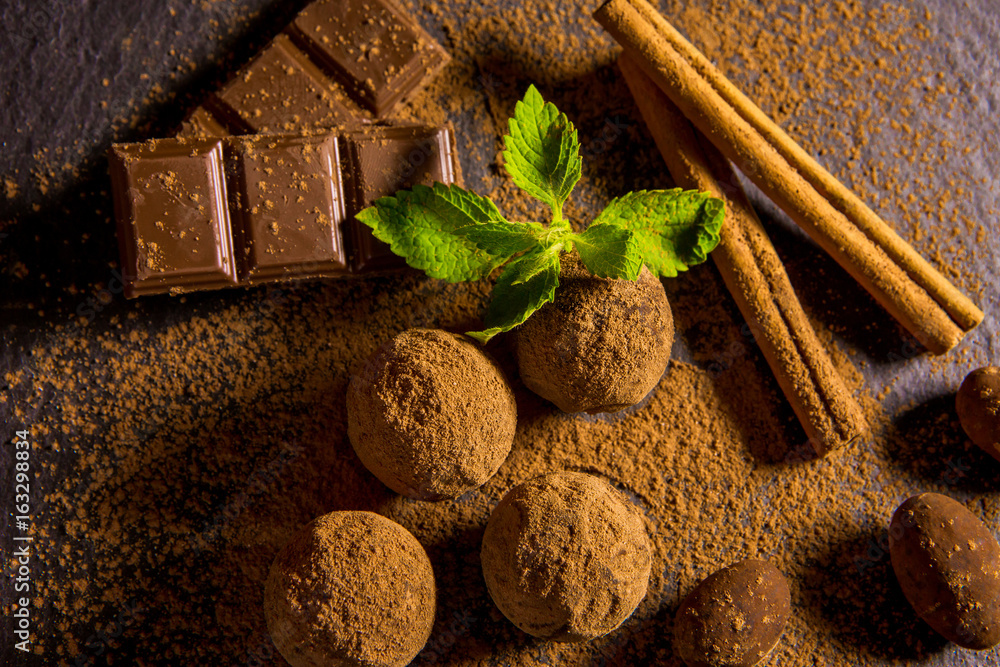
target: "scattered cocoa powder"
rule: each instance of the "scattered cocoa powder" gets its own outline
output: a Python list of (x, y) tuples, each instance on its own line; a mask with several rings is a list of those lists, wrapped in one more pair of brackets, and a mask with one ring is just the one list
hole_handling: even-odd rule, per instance
[[(452, 285), (411, 275), (125, 302), (108, 275), (115, 252), (107, 231), (85, 246), (99, 269), (61, 280), (45, 273), (32, 256), (10, 250), (30, 244), (41, 215), (3, 225), (5, 234), (28, 226), (26, 242), (6, 238), (0, 248), (12, 271), (0, 397), (7, 432), (28, 427), (33, 444), (34, 650), (45, 664), (283, 664), (268, 635), (262, 608), (267, 568), (298, 527), (331, 510), (374, 510), (403, 524), (426, 547), (438, 580), (438, 610), (431, 636), (414, 665), (680, 665), (669, 638), (679, 602), (699, 581), (723, 565), (749, 557), (765, 558), (789, 577), (793, 614), (769, 665), (992, 664), (999, 652), (970, 655), (943, 643), (913, 612), (892, 578), (886, 531), (893, 509), (914, 493), (933, 490), (957, 498), (991, 527), (1000, 519), (997, 465), (961, 434), (952, 393), (970, 369), (996, 362), (996, 301), (980, 298), (988, 318), (961, 350), (929, 361), (821, 256), (757, 196), (759, 208), (824, 345), (866, 412), (875, 437), (853, 449), (817, 461), (711, 264), (701, 265), (665, 284), (679, 336), (666, 375), (642, 404), (611, 416), (566, 415), (527, 391), (517, 377), (508, 339), (490, 346), (512, 380), (520, 419), (510, 457), (484, 486), (455, 500), (430, 505), (394, 495), (361, 465), (346, 436), (347, 380), (384, 341), (412, 326), (464, 331), (480, 325), (490, 284)], [(975, 13), (938, 32), (917, 5), (848, 1), (812, 6), (753, 0), (668, 1), (661, 8), (734, 81), (962, 287), (982, 297), (994, 294), (996, 214), (976, 164), (991, 165), (988, 96), (956, 73), (944, 48), (954, 34), (977, 32)], [(577, 124), (584, 149), (584, 178), (564, 211), (577, 228), (588, 223), (610, 198), (635, 189), (670, 186), (669, 178), (613, 63), (618, 50), (590, 16), (597, 3), (540, 2), (515, 7), (498, 0), (452, 0), (409, 7), (455, 57), (442, 78), (401, 108), (396, 117), (454, 123), (466, 183), (514, 219), (543, 219), (544, 211), (514, 188), (499, 166), (506, 118), (531, 81)], [(577, 470), (605, 478), (641, 508), (655, 552), (647, 597), (618, 631), (584, 644), (538, 643), (511, 625), (488, 599), (478, 551), (489, 514), (509, 488), (533, 476), (557, 470)], [(99, 191), (44, 212), (54, 220), (72, 222), (84, 206), (108, 214), (111, 201)], [(48, 283), (48, 299), (21, 295), (19, 287)], [(23, 170), (17, 196), (34, 189)], [(129, 131), (129, 106), (118, 131)]]

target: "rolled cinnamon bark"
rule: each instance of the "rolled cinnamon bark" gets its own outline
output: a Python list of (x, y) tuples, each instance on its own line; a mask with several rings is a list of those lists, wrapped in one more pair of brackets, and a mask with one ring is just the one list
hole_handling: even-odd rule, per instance
[(594, 13), (595, 18), (632, 54), (638, 65), (727, 159), (731, 160), (929, 350), (940, 355), (955, 346), (983, 317), (982, 311), (916, 252), (882, 220), (813, 159), (737, 89), (702, 55), (673, 28), (646, 0), (609, 0)]
[(780, 258), (742, 190), (728, 161), (700, 135), (679, 110), (626, 53), (619, 58), (619, 66), (647, 125), (678, 186), (712, 193), (726, 202), (726, 216), (719, 245), (711, 255), (783, 391), (812, 443), (821, 455), (864, 436), (869, 427), (860, 408), (830, 359), (809, 322), (793, 289)]

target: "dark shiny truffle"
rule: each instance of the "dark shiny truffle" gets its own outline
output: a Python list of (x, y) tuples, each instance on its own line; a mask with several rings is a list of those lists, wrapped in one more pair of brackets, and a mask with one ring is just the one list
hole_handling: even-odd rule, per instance
[(767, 561), (747, 559), (716, 572), (703, 581), (688, 595), (679, 608), (675, 624), (675, 648), (688, 667), (751, 667), (762, 661), (778, 642), (790, 614), (790, 592), (785, 576)]
[(907, 499), (895, 512), (889, 528), (890, 553), (892, 566), (903, 592), (918, 615), (942, 636), (964, 648), (984, 650), (1000, 643), (1000, 545), (984, 523), (959, 502), (937, 493), (924, 493)]
[(973, 443), (1000, 461), (1000, 367), (988, 366), (973, 371), (965, 378), (956, 396), (956, 409), (961, 425)]

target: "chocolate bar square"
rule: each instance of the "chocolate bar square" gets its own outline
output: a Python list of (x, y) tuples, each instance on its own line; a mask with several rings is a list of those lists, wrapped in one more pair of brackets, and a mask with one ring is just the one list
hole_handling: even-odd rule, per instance
[(263, 51), (235, 77), (208, 103), (212, 110), (229, 125), (245, 133), (284, 133), (329, 128), (358, 121), (357, 108), (285, 35), (278, 35), (267, 48)]
[(348, 152), (345, 189), (350, 193), (350, 236), (353, 252), (353, 269), (359, 272), (377, 271), (398, 266), (400, 258), (392, 252), (387, 244), (375, 238), (370, 228), (354, 219), (353, 215), (372, 204), (378, 198), (392, 195), (402, 189), (409, 189), (418, 184), (431, 185), (435, 182), (455, 183), (453, 141), (449, 128), (409, 125), (372, 128), (344, 133)]
[(129, 194), (115, 199), (116, 212), (119, 222), (119, 241), (127, 296), (185, 289), (209, 289), (237, 285), (237, 272), (234, 260), (225, 180), (223, 146), (220, 141), (203, 140), (183, 143), (115, 145), (111, 153), (111, 174), (115, 189)]
[(418, 86), (423, 79), (435, 73), (450, 60), (446, 52), (409, 16), (396, 4), (388, 0), (319, 0), (306, 7), (289, 26), (287, 33), (324, 68), (342, 83), (352, 96), (381, 117), (406, 94)]
[(239, 204), (233, 207), (238, 212), (242, 255), (239, 259), (242, 273), (251, 284), (263, 281), (320, 277), (343, 274), (347, 268), (346, 253), (341, 240), (345, 213), (338, 136), (328, 135), (317, 137), (250, 137), (232, 140), (236, 154), (234, 181)]

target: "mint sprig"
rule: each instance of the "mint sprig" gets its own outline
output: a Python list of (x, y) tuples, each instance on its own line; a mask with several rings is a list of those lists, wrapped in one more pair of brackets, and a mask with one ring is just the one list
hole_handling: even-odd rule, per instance
[(515, 116), (508, 122), (510, 133), (504, 137), (504, 153), (505, 167), (517, 186), (549, 205), (553, 212), (553, 221), (557, 223), (562, 220), (562, 206), (581, 177), (582, 161), (576, 130), (565, 114), (559, 112), (553, 103), (545, 103), (537, 89), (531, 85), (522, 101), (515, 104)]
[(477, 280), (487, 276), (513, 255), (482, 248), (455, 231), (465, 226), (495, 222), (506, 222), (492, 201), (457, 186), (435, 183), (433, 188), (418, 184), (411, 190), (398, 191), (395, 196), (383, 197), (356, 215), (357, 219), (372, 228), (375, 237), (388, 244), (394, 253), (405, 258), (410, 266), (425, 271), (429, 276), (453, 282)]
[(537, 247), (524, 255), (510, 262), (497, 280), (486, 316), (487, 330), (467, 334), (484, 344), (497, 334), (511, 329), (521, 324), (534, 312), (547, 303), (554, 300), (560, 271), (559, 252), (548, 248)]
[(504, 141), (505, 168), (518, 186), (550, 207), (552, 217), (547, 226), (537, 222), (514, 222), (506, 220), (492, 201), (455, 185), (416, 186), (379, 199), (356, 216), (410, 265), (426, 272), (429, 276), (454, 282), (483, 279), (500, 266), (504, 268), (495, 285), (485, 319), (486, 329), (468, 334), (482, 342), (523, 323), (535, 311), (554, 300), (559, 281), (561, 253), (576, 250), (586, 268), (598, 277), (636, 280), (644, 263), (657, 277), (672, 277), (703, 261), (717, 244), (724, 217), (724, 202), (705, 193), (676, 189), (632, 192), (613, 200), (582, 233), (573, 232), (561, 209), (581, 176), (580, 147), (574, 125), (532, 85), (517, 106)]
[(706, 260), (709, 252), (717, 245), (724, 217), (724, 202), (705, 193), (678, 189), (632, 192), (611, 201), (593, 222), (589, 230), (606, 226), (626, 227), (632, 231), (640, 253), (651, 272), (662, 277), (675, 277), (677, 273)]

